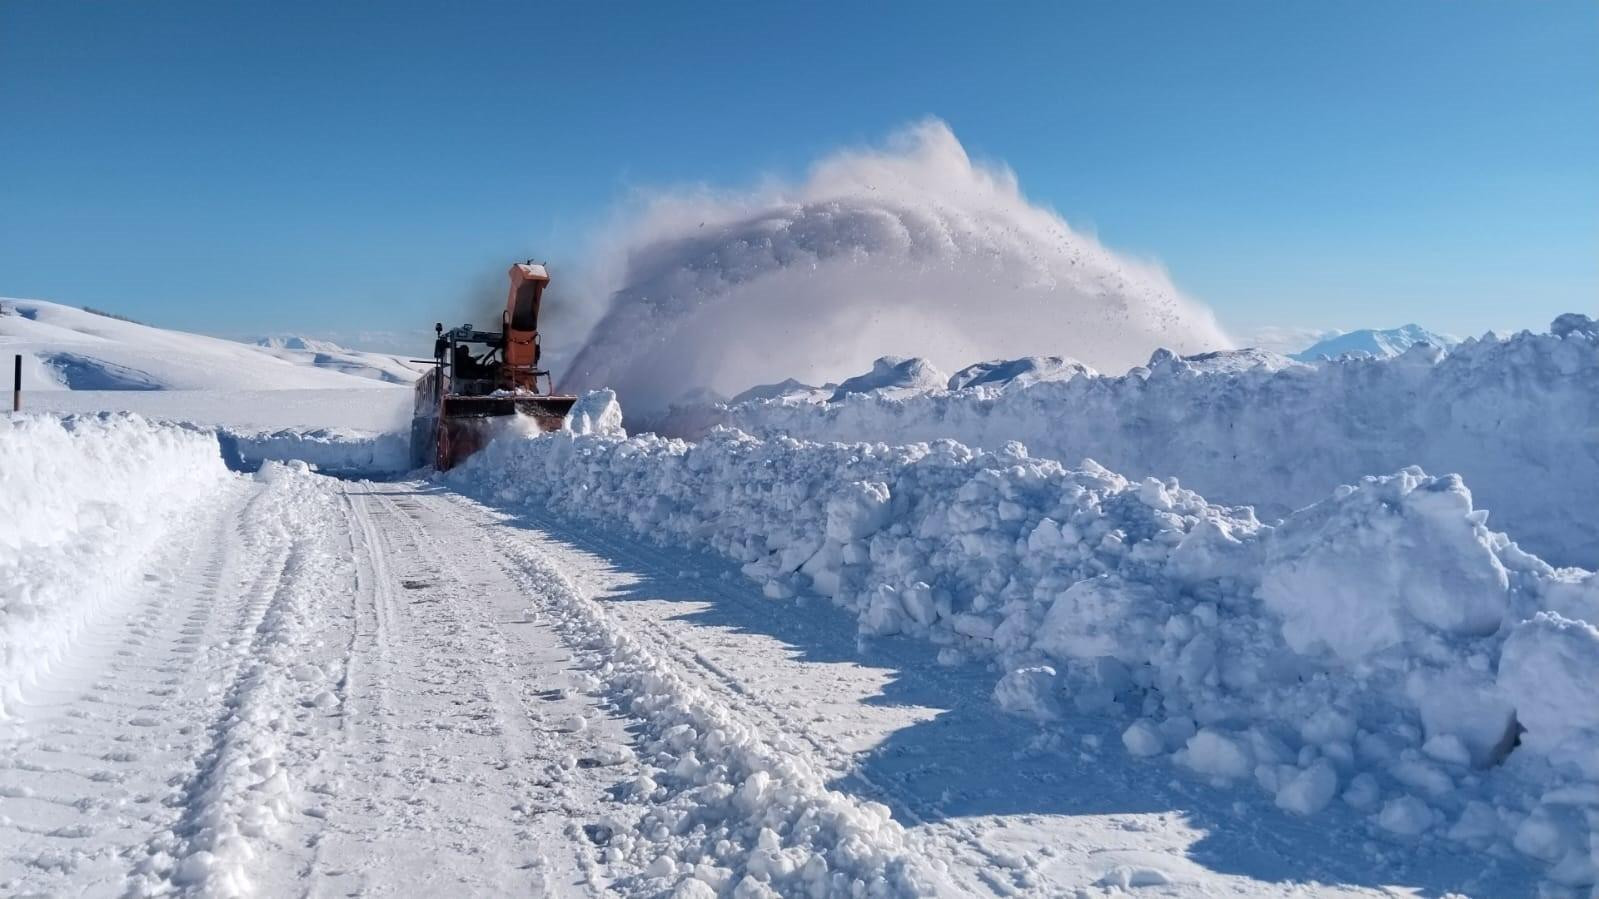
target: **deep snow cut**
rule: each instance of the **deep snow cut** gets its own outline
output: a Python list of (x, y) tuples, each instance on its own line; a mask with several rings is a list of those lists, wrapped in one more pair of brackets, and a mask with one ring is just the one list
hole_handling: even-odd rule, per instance
[(606, 265), (610, 306), (559, 378), (566, 390), (614, 387), (631, 415), (652, 416), (694, 389), (731, 395), (756, 384), (793, 376), (812, 384), (837, 379), (888, 353), (925, 356), (946, 371), (980, 358), (1065, 354), (1101, 369), (1124, 370), (1161, 345), (1192, 353), (1231, 345), (1209, 311), (1183, 296), (1158, 267), (1119, 256), (1024, 197), (1012, 172), (972, 161), (947, 125), (932, 119), (897, 136), (886, 149), (842, 152), (817, 164), (803, 183), (765, 185), (740, 196), (697, 193), (656, 197), (615, 246)]
[(1480, 507), (1491, 511), (1493, 524), (1549, 561), (1595, 567), (1599, 560), (1599, 382), (1599, 329), (1585, 316), (1574, 314), (1557, 319), (1549, 332), (1467, 340), (1448, 352), (1421, 344), (1392, 359), (1348, 358), (1305, 364), (1259, 350), (1181, 357), (1165, 350), (1122, 376), (1067, 372), (1064, 380), (993, 382), (980, 389), (852, 392), (823, 403), (803, 392), (673, 421), (702, 430), (720, 422), (763, 437), (899, 443), (947, 438), (991, 450), (1021, 440), (1032, 454), (1074, 464), (1087, 457), (1129, 476), (1176, 477), (1214, 502), (1253, 505), (1262, 518), (1275, 518), (1324, 497), (1337, 485), (1411, 465), (1464, 475)]
[(1346, 486), (1276, 525), (1261, 524), (1248, 510), (1215, 505), (1171, 480), (1132, 481), (1090, 463), (1076, 470), (1029, 457), (1018, 443), (985, 453), (948, 441), (906, 446), (820, 444), (718, 431), (696, 445), (662, 438), (559, 434), (498, 441), (447, 478), (456, 486), (503, 503), (535, 503), (556, 513), (627, 528), (661, 542), (704, 546), (737, 560), (775, 601), (813, 591), (854, 612), (863, 637), (903, 634), (931, 640), (945, 662), (988, 661), (1006, 672), (994, 689), (997, 704), (1047, 725), (1065, 709), (1124, 720), (1126, 749), (1136, 757), (1164, 755), (1209, 782), (1255, 784), (1291, 814), (1315, 815), (1335, 801), (1368, 818), (1371, 835), (1444, 841), (1539, 859), (1554, 880), (1581, 885), (1595, 878), (1582, 786), (1598, 775), (1599, 737), (1583, 686), (1599, 678), (1599, 577), (1578, 569), (1555, 570), (1488, 527), (1462, 481), (1410, 469)]

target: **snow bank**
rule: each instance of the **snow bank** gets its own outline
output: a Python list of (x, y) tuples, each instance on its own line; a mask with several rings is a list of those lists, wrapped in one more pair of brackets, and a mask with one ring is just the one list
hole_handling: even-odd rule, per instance
[(228, 475), (210, 432), (170, 425), (158, 425), (131, 413), (64, 417), (23, 413), (0, 418), (0, 548), (0, 704), (10, 704), (60, 656), (86, 622), (113, 604), (140, 570), (139, 562), (174, 529), (182, 527), (218, 492)]
[(905, 442), (946, 438), (993, 450), (1021, 440), (1032, 454), (1072, 463), (1088, 458), (1130, 475), (1175, 476), (1213, 501), (1254, 505), (1261, 517), (1274, 518), (1326, 496), (1336, 485), (1411, 465), (1465, 476), (1480, 507), (1492, 510), (1495, 525), (1549, 560), (1592, 567), (1599, 559), (1599, 363), (1599, 338), (1590, 319), (1572, 314), (1550, 333), (1465, 341), (1447, 355), (1424, 344), (1392, 359), (1347, 359), (1306, 366), (1260, 350), (1180, 358), (1162, 350), (1145, 366), (1121, 376), (1082, 376), (1028, 385), (915, 395), (853, 394), (822, 405), (795, 397), (740, 405), (700, 421), (727, 424), (760, 436), (821, 440)]
[(1558, 881), (1592, 881), (1586, 817), (1599, 745), (1582, 684), (1599, 682), (1594, 624), (1565, 617), (1594, 607), (1595, 578), (1587, 572), (1553, 569), (1490, 529), (1460, 479), (1427, 477), (1419, 468), (1361, 481), (1273, 526), (1260, 524), (1250, 510), (1214, 505), (1172, 480), (1129, 480), (1091, 463), (1076, 471), (1030, 457), (1018, 443), (987, 453), (947, 441), (906, 446), (818, 444), (780, 438), (765, 442), (723, 429), (697, 445), (650, 435), (628, 439), (558, 434), (494, 444), (447, 477), (450, 483), (502, 503), (533, 503), (562, 515), (625, 527), (656, 541), (701, 546), (734, 558), (773, 600), (812, 590), (855, 612), (863, 637), (905, 633), (941, 646), (940, 659), (990, 661), (1004, 673), (995, 701), (1043, 723), (1069, 712), (1125, 718), (1125, 744), (1134, 756), (1167, 755), (1208, 781), (1253, 781), (1291, 813), (1314, 814), (1337, 798), (1370, 817), (1371, 833), (1453, 841), (1540, 858)]
[(402, 473), (411, 470), (408, 435), (392, 432), (370, 432), (346, 429), (281, 429), (274, 431), (255, 431), (221, 428), (217, 432), (222, 451), (231, 466), (241, 470), (254, 471), (267, 462), (303, 461), (323, 472), (335, 475), (377, 477)]

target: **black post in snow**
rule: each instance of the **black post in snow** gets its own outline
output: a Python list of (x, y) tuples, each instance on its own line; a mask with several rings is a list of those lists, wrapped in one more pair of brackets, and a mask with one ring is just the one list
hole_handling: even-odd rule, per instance
[(22, 371), (22, 358), (20, 354), (16, 354), (14, 360), (13, 412), (20, 412), (21, 377)]

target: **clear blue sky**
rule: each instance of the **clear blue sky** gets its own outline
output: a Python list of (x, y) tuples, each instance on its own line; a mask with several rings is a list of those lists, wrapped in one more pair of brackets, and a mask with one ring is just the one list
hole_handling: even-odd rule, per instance
[(630, 187), (696, 181), (736, 185), (768, 172), (795, 173), (836, 146), (875, 141), (902, 124), (930, 115), (946, 119), (974, 155), (1012, 165), (1026, 193), (1117, 248), (1163, 261), (1181, 288), (1211, 305), (1237, 334), (1265, 324), (1347, 327), (1415, 322), (1455, 333), (1542, 326), (1558, 311), (1599, 307), (1599, 2), (1108, 3), (715, 3), (97, 2), (0, 0), (0, 293), (106, 307), (154, 323), (228, 334), (426, 329), (442, 307), (528, 253), (561, 260)]

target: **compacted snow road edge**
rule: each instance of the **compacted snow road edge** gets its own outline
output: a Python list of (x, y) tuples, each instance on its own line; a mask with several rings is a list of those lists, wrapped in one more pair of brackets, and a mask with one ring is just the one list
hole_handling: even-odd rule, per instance
[(734, 888), (740, 896), (783, 895), (842, 896), (959, 895), (939, 865), (917, 857), (886, 805), (856, 799), (827, 788), (825, 775), (791, 747), (774, 748), (768, 735), (686, 680), (628, 633), (599, 603), (581, 593), (549, 559), (502, 528), (493, 534), (499, 550), (518, 565), (515, 575), (548, 612), (555, 615), (567, 640), (588, 650), (602, 688), (646, 724), (648, 759), (662, 771), (661, 783), (646, 775), (630, 789), (650, 806), (633, 837), (613, 833), (607, 839), (623, 853), (659, 852), (630, 890), (647, 896), (667, 887), (684, 896), (713, 896)]

